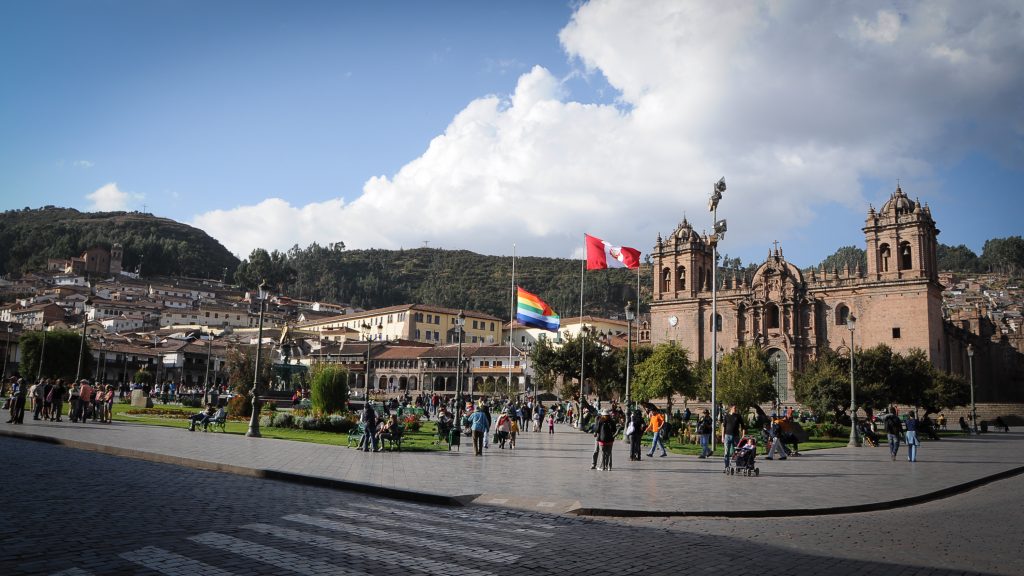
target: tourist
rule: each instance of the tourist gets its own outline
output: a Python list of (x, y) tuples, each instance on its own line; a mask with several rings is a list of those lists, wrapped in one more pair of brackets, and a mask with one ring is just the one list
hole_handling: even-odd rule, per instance
[(649, 415), (649, 422), (645, 430), (646, 431), (652, 432), (652, 443), (650, 449), (647, 453), (648, 457), (652, 457), (656, 449), (660, 446), (661, 450), (661, 457), (667, 456), (667, 452), (664, 444), (665, 438), (662, 437), (662, 428), (666, 423), (664, 414), (652, 406), (648, 411)]
[(699, 440), (701, 447), (701, 453), (698, 458), (704, 459), (712, 455), (712, 451), (709, 445), (712, 432), (713, 432), (713, 422), (709, 410), (705, 409), (702, 414), (697, 423), (697, 429)]
[(74, 382), (69, 391), (69, 410), (68, 417), (72, 422), (76, 422), (76, 414), (78, 407), (80, 395), (80, 385), (78, 382)]
[[(597, 447), (600, 451), (601, 457), (601, 461), (600, 470), (607, 471), (612, 469), (612, 450), (615, 438), (618, 432), (618, 428), (615, 419), (611, 417), (610, 412), (607, 408), (602, 411), (596, 427), (595, 435)], [(596, 453), (595, 455), (595, 464), (596, 462)]]
[(722, 432), (724, 456), (724, 467), (728, 469), (732, 455), (738, 441), (742, 435), (744, 428), (743, 418), (737, 413), (737, 409), (735, 405), (731, 405), (728, 414), (724, 415), (721, 432)]
[(777, 418), (773, 418), (769, 427), (768, 438), (769, 436), (769, 448), (765, 457), (766, 460), (773, 460), (775, 455), (778, 454), (781, 461), (787, 459), (787, 453), (783, 445), (782, 438), (782, 420)]
[(369, 452), (371, 449), (376, 452), (378, 447), (376, 434), (377, 424), (377, 416), (371, 402), (367, 399), (365, 403), (363, 412), (361, 417), (361, 421), (364, 426), (364, 432), (357, 449), (361, 449), (365, 452)]
[(905, 424), (906, 426), (906, 431), (905, 436), (908, 449), (908, 461), (913, 462), (917, 462), (917, 454), (919, 443), (917, 436), (917, 432), (919, 424), (915, 412), (911, 411), (907, 417)]
[(508, 413), (508, 409), (503, 409), (496, 423), (496, 434), (500, 449), (504, 449), (511, 432), (511, 424), (512, 420)]
[(73, 419), (73, 421), (84, 423), (88, 416), (88, 411), (91, 405), (93, 396), (95, 391), (87, 379), (82, 379), (81, 382), (78, 408)]
[(519, 424), (516, 419), (512, 418), (510, 423), (509, 442), (509, 446), (512, 451), (516, 448), (516, 440), (520, 429)]
[(550, 411), (548, 415), (548, 422), (549, 434), (554, 434), (555, 430), (554, 431), (555, 417), (554, 412)]
[(641, 443), (644, 430), (646, 426), (641, 410), (637, 409), (632, 412), (627, 423), (627, 438), (630, 448), (630, 461), (640, 461), (642, 448)]
[(474, 411), (470, 417), (470, 427), (472, 431), (472, 435), (475, 455), (482, 455), (487, 432), (490, 426), (490, 420), (488, 414), (481, 408)]
[(189, 417), (190, 422), (188, 428), (189, 432), (194, 431), (197, 424), (202, 424), (206, 428), (211, 418), (217, 410), (212, 404), (208, 404), (205, 411), (197, 413)]
[(883, 418), (883, 425), (886, 432), (891, 456), (891, 460), (895, 461), (900, 445), (900, 440), (903, 432), (902, 427), (902, 423), (892, 410)]
[(58, 379), (49, 395), (50, 399), (50, 415), (49, 420), (58, 422), (62, 421), (61, 414), (63, 407), (64, 396), (67, 392), (63, 379)]

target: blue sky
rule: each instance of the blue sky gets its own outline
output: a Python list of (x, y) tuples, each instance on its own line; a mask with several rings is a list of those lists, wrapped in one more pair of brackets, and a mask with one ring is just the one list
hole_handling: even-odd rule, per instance
[(42, 1), (0, 5), (0, 198), (0, 209), (57, 205), (79, 208), (143, 210), (200, 226), (242, 258), (254, 247), (276, 248), (342, 241), (352, 248), (434, 246), (490, 253), (553, 256), (577, 256), (583, 232), (648, 252), (658, 233), (669, 235), (684, 215), (701, 229), (711, 226), (705, 203), (712, 183), (724, 174), (730, 186), (720, 208), (731, 227), (722, 251), (758, 262), (777, 238), (791, 262), (811, 266), (842, 245), (864, 245), (860, 230), (868, 204), (881, 205), (900, 179), (905, 192), (929, 204), (947, 245), (966, 244), (979, 253), (985, 239), (1020, 234), (1024, 192), (1024, 75), (1020, 4), (1005, 2), (865, 2), (836, 5), (814, 2), (753, 2), (725, 6), (704, 2), (348, 2)]

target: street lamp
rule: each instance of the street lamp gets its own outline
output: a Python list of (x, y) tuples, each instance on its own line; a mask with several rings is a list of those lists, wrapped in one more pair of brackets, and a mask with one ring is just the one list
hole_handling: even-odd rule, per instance
[[(717, 338), (718, 325), (717, 304), (717, 244), (720, 239), (724, 239), (724, 234), (726, 230), (726, 220), (719, 222), (717, 218), (717, 210), (718, 204), (727, 188), (723, 177), (713, 185), (713, 192), (709, 201), (709, 209), (713, 214), (714, 232), (710, 238), (713, 253), (712, 272), (712, 349), (711, 382), (712, 422), (717, 422), (717, 400), (716, 396), (717, 378), (717, 357), (718, 353)], [(715, 449), (715, 435), (711, 434), (711, 450)]]
[(98, 382), (100, 378), (100, 358), (102, 357), (104, 340), (101, 336), (98, 340), (100, 345), (98, 351), (96, 364), (94, 372), (94, 381)]
[(631, 300), (627, 302), (625, 308), (625, 315), (627, 322), (627, 355), (625, 393), (625, 409), (628, 415), (630, 404), (630, 387), (631, 365), (631, 351), (632, 331), (631, 326), (635, 316)]
[(265, 279), (259, 286), (258, 293), (259, 306), (258, 331), (257, 345), (254, 370), (254, 379), (251, 392), (252, 404), (252, 412), (248, 430), (246, 434), (247, 437), (261, 437), (259, 428), (260, 406), (259, 393), (260, 369), (263, 327), (265, 303), (268, 296)]
[(82, 326), (82, 332), (80, 342), (80, 347), (77, 370), (76, 372), (75, 381), (78, 382), (81, 376), (82, 365), (88, 320), (87, 313), (87, 308), (91, 303), (91, 299), (87, 297), (83, 303)]
[(590, 327), (582, 323), (582, 316), (581, 318), (580, 342), (581, 346), (581, 362), (580, 385), (580, 392), (579, 396), (581, 413), (581, 423), (582, 421), (582, 409), (584, 401), (584, 391), (585, 359), (585, 349), (586, 339), (590, 331)]
[(39, 364), (37, 372), (37, 382), (41, 381), (41, 375), (44, 361), (45, 357), (46, 339), (47, 327), (45, 321), (42, 325), (42, 329), (43, 335), (40, 355)]
[(861, 447), (861, 441), (856, 426), (856, 411), (854, 381), (854, 354), (855, 350), (854, 343), (854, 334), (856, 323), (856, 318), (852, 313), (848, 315), (846, 324), (850, 332), (851, 339), (850, 346), (850, 393), (851, 401), (850, 405), (851, 429), (848, 447)]
[(973, 363), (974, 349), (973, 345), (969, 343), (967, 347), (967, 353), (969, 361), (970, 382), (971, 390), (971, 412), (973, 432), (976, 436), (978, 432), (974, 388), (974, 384)]
[(463, 383), (462, 360), (462, 347), (465, 318), (464, 312), (460, 310), (456, 318), (456, 328), (458, 339), (458, 345), (456, 373), (457, 373), (456, 392), (456, 426), (461, 426), (462, 411), (464, 404), (462, 399)]
[(5, 344), (5, 350), (2, 380), (6, 380), (7, 376), (7, 367), (11, 339), (14, 331), (13, 327), (9, 323), (6, 327), (7, 337)]
[[(364, 383), (365, 390), (364, 394), (365, 402), (369, 403), (370, 369), (370, 364), (371, 350), (373, 339), (372, 326), (367, 323), (363, 323), (362, 328), (367, 341), (367, 346)], [(376, 328), (379, 339), (383, 330), (383, 324), (379, 323)]]

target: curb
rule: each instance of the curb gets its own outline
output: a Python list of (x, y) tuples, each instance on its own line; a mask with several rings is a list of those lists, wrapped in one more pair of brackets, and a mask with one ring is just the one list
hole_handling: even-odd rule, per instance
[(275, 470), (254, 468), (214, 463), (202, 460), (159, 454), (137, 450), (117, 448), (104, 445), (34, 434), (21, 433), (8, 430), (0, 430), (0, 436), (38, 442), (110, 455), (158, 463), (279, 481), (311, 486), (348, 491), (420, 503), (457, 507), (462, 507), (480, 495), (450, 496), (383, 486), (359, 483), (342, 480)]
[[(172, 456), (54, 437), (0, 429), (0, 436), (44, 443), (116, 456), (197, 469), (360, 493), (419, 503), (456, 507), (467, 506), (482, 494), (472, 494), (453, 496), (368, 484), (282, 471), (221, 464), (195, 459)], [(704, 518), (710, 517), (737, 518), (806, 517), (869, 512), (902, 508), (951, 497), (997, 481), (1024, 474), (1024, 465), (932, 492), (899, 499), (865, 504), (808, 509), (779, 509), (724, 511), (680, 511), (638, 510), (584, 507), (569, 509), (566, 513), (580, 516), (603, 517), (681, 517)]]

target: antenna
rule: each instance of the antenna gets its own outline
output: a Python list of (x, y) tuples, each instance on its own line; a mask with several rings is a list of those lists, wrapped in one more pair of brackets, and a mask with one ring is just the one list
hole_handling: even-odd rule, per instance
[(423, 244), (425, 248), (429, 248), (429, 244), (430, 242), (429, 240), (425, 240), (424, 239)]

